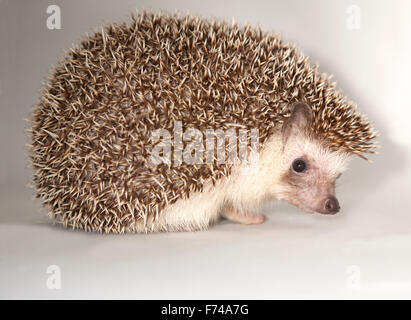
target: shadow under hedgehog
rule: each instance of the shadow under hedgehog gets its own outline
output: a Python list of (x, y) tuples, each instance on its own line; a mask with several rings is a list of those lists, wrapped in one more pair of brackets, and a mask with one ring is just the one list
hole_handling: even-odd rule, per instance
[[(129, 232), (190, 231), (206, 229), (222, 217), (241, 223), (258, 224), (266, 219), (255, 210), (264, 199), (284, 200), (308, 212), (335, 214), (340, 208), (334, 189), (335, 181), (345, 168), (349, 157), (374, 152), (376, 135), (367, 119), (356, 111), (355, 106), (347, 100), (325, 74), (321, 74), (298, 49), (277, 36), (252, 27), (206, 20), (190, 16), (142, 13), (132, 16), (128, 23), (110, 25), (86, 38), (63, 58), (52, 72), (31, 118), (30, 131), (31, 138), (30, 157), (34, 171), (33, 184), (37, 195), (49, 209), (49, 216), (64, 226), (92, 231), (121, 233)], [(182, 123), (182, 130), (193, 128), (201, 132), (208, 130), (258, 130), (258, 160), (252, 171), (246, 170), (251, 161), (223, 163), (216, 161), (205, 163), (202, 158), (197, 163), (167, 162), (154, 165), (150, 159), (154, 144), (152, 133), (159, 128), (172, 132), (176, 122)], [(185, 136), (181, 148), (189, 148), (195, 139)]]

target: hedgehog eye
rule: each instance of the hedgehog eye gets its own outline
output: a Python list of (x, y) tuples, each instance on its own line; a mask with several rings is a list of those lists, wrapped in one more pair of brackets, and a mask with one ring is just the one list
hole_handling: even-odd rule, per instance
[(298, 158), (293, 161), (292, 166), (293, 171), (298, 172), (296, 173), (301, 173), (307, 170), (307, 165), (306, 161), (300, 158)]

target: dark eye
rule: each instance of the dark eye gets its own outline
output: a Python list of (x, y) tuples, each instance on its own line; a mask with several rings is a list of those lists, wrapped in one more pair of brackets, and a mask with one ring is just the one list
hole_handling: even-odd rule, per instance
[(300, 158), (298, 158), (293, 161), (292, 166), (293, 171), (298, 172), (296, 173), (301, 173), (305, 171), (307, 167), (306, 161)]

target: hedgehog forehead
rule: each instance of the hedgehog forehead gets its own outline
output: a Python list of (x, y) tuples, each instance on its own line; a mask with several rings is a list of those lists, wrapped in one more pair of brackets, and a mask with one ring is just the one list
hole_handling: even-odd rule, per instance
[(344, 171), (347, 166), (349, 156), (347, 153), (340, 151), (334, 151), (328, 148), (318, 141), (307, 138), (301, 138), (293, 140), (285, 151), (285, 160), (288, 167), (292, 161), (298, 158), (302, 158), (306, 160), (308, 164), (316, 167), (330, 176), (336, 176)]

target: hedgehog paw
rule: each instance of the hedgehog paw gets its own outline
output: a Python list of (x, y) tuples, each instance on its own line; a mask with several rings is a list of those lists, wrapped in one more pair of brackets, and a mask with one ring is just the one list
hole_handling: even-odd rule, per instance
[(232, 212), (229, 212), (225, 213), (224, 217), (229, 220), (231, 221), (240, 223), (244, 225), (259, 224), (263, 223), (266, 219), (265, 215), (261, 214), (246, 214), (230, 211)]
[(240, 222), (244, 225), (255, 224), (260, 224), (264, 223), (266, 219), (265, 215), (261, 214), (252, 214), (254, 215), (247, 216), (244, 222)]

